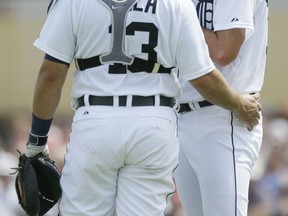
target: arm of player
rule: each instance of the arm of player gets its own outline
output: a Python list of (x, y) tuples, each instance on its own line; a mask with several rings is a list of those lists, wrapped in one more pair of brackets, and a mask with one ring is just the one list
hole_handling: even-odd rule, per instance
[(64, 84), (68, 70), (68, 66), (64, 64), (51, 61), (44, 59), (39, 72), (34, 92), (33, 107), (33, 113), (39, 118), (44, 120), (53, 118), (61, 97), (62, 88)]
[(212, 103), (234, 112), (239, 120), (243, 122), (249, 130), (252, 130), (254, 126), (256, 126), (259, 122), (260, 116), (259, 112), (262, 108), (260, 103), (258, 101), (260, 95), (259, 93), (252, 95), (241, 95), (239, 94), (229, 86), (227, 82), (221, 73), (215, 68), (213, 71), (203, 76), (193, 80), (190, 80), (190, 82), (193, 86), (204, 98)]
[(243, 28), (236, 28), (227, 30), (215, 31), (216, 32), (203, 28), (202, 28), (205, 38), (205, 40), (208, 46), (211, 59), (222, 66), (224, 66), (230, 63), (236, 58), (243, 43), (245, 38), (245, 29)]
[(44, 59), (39, 72), (34, 92), (33, 106), (32, 125), (31, 132), (26, 146), (26, 150), (25, 154), (29, 157), (33, 157), (38, 154), (42, 152), (42, 154), (48, 157), (49, 156), (49, 152), (47, 144), (48, 132), (54, 115), (60, 100), (62, 88), (65, 81), (68, 70), (68, 65), (51, 61)]

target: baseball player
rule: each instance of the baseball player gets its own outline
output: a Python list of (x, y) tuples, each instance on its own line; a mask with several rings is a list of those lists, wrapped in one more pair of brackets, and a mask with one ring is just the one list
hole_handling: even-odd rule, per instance
[[(208, 102), (186, 81), (181, 81), (181, 86), (183, 90), (183, 94), (180, 100), (179, 129), (180, 150), (179, 165), (175, 175), (180, 198), (186, 216), (247, 216), (249, 182), (253, 165), (259, 155), (262, 139), (262, 121), (252, 130), (247, 130), (245, 125), (238, 120), (234, 113)], [(263, 84), (266, 58), (268, 25), (267, 21), (268, 11), (267, 1), (263, 0), (193, 0), (194, 5), (208, 45), (211, 57), (215, 64), (220, 70), (230, 85), (238, 92), (242, 94), (251, 95), (260, 92)]]
[(72, 106), (75, 112), (63, 170), (61, 178), (62, 196), (59, 206), (60, 216), (113, 216), (116, 209), (118, 216), (158, 216), (164, 214), (169, 195), (173, 194), (175, 187), (172, 174), (178, 163), (178, 151), (179, 145), (176, 133), (176, 98), (181, 92), (175, 68), (179, 68), (182, 78), (189, 81), (207, 100), (236, 112), (239, 119), (245, 122), (249, 128), (253, 128), (258, 122), (261, 106), (257, 101), (259, 95), (244, 97), (234, 91), (227, 83), (210, 58), (208, 49), (193, 4), (190, 0), (118, 0), (59, 0), (51, 4), (48, 16), (40, 34), (34, 45), (45, 53), (36, 84), (33, 102), (32, 128), (26, 150), (28, 157), (49, 149), (46, 142), (50, 126), (61, 96), (61, 92), (69, 67), (74, 59), (78, 68), (73, 75), (72, 96)]

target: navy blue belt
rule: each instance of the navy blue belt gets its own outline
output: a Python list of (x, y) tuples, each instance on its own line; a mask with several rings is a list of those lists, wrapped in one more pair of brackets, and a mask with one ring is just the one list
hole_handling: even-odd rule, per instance
[[(199, 109), (200, 108), (215, 105), (206, 100), (203, 101), (187, 103), (182, 103), (180, 104), (180, 108), (178, 112), (179, 113), (187, 112)], [(256, 93), (254, 92), (252, 93), (249, 94), (252, 95)]]
[(178, 112), (180, 113), (192, 111), (192, 110), (196, 110), (198, 108), (194, 107), (196, 108), (194, 109), (190, 107), (194, 105), (192, 104), (196, 104), (200, 107), (199, 108), (215, 105), (206, 100), (203, 101), (195, 102), (194, 102), (190, 104), (188, 103), (184, 103), (180, 104), (180, 108)]
[[(91, 106), (114, 106), (114, 101), (113, 96), (94, 96), (90, 95), (88, 99), (90, 107)], [(155, 106), (157, 105), (155, 99), (156, 96), (132, 96), (132, 99), (131, 106)], [(175, 102), (173, 98), (163, 96), (159, 96), (159, 105), (162, 106), (167, 106), (172, 108), (175, 104)], [(129, 96), (118, 96), (118, 106), (127, 106), (127, 97)], [(83, 95), (82, 97), (78, 98), (77, 103), (78, 104), (76, 108), (77, 109), (80, 107), (85, 106), (84, 97)]]

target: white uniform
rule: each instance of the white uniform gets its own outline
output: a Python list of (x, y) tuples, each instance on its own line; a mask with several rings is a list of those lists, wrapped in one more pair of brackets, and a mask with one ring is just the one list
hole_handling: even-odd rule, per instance
[[(183, 79), (188, 80), (197, 78), (213, 70), (214, 65), (209, 56), (207, 47), (197, 17), (193, 3), (189, 0), (140, 0), (133, 6), (133, 0), (114, 2), (107, 0), (59, 0), (51, 6), (48, 17), (39, 37), (33, 44), (50, 56), (70, 64), (75, 59), (88, 59), (92, 57), (99, 56), (100, 65), (78, 70), (74, 73), (72, 91), (72, 98), (77, 109), (73, 120), (72, 131), (65, 158), (65, 165), (62, 173), (61, 182), (63, 193), (60, 205), (60, 216), (108, 216), (113, 215), (116, 207), (118, 216), (156, 216), (163, 215), (166, 207), (167, 197), (175, 191), (172, 177), (172, 173), (177, 165), (179, 144), (176, 135), (176, 118), (175, 111), (169, 106), (161, 106), (161, 97), (165, 96), (171, 98), (178, 96), (181, 92), (176, 73), (161, 73), (161, 67), (167, 68), (174, 67), (180, 68)], [(136, 72), (125, 65), (133, 63), (133, 57), (159, 63), (154, 65), (152, 71), (146, 72), (142, 70)], [(134, 95), (143, 96), (152, 96), (156, 102), (150, 106), (134, 106)], [(90, 106), (103, 100), (91, 102), (91, 95), (113, 97), (110, 105)], [(78, 107), (80, 102), (77, 98), (83, 98), (82, 104)], [(139, 103), (143, 103), (142, 98)]]
[[(180, 151), (179, 166), (176, 172), (176, 184), (178, 188), (181, 201), (187, 216), (247, 216), (248, 192), (251, 170), (256, 159), (257, 159), (262, 141), (262, 122), (251, 132), (245, 129), (244, 125), (237, 121), (231, 112), (217, 106), (206, 106), (201, 109), (198, 102), (205, 100), (187, 81), (181, 81), (183, 93), (179, 103), (189, 103), (192, 111), (179, 114), (179, 137), (181, 146)], [(245, 39), (238, 56), (231, 64), (223, 67), (215, 63), (232, 87), (241, 93), (251, 93), (260, 92), (263, 83), (266, 59), (268, 24), (267, 18), (268, 14), (268, 6), (265, 0), (214, 0), (209, 1), (201, 0), (192, 0), (196, 8), (201, 27), (216, 31), (238, 28), (246, 28)]]

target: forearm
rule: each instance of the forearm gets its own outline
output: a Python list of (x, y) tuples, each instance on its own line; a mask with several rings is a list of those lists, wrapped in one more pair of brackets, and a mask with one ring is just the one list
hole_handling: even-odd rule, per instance
[(38, 118), (45, 119), (49, 119), (53, 118), (54, 115), (60, 100), (61, 95), (61, 91), (55, 88), (52, 81), (50, 84), (44, 81), (38, 81), (36, 85), (33, 102), (33, 112)]
[(207, 100), (214, 104), (222, 107), (229, 110), (233, 111), (238, 110), (241, 105), (240, 100), (240, 96), (236, 91), (229, 87), (228, 83), (226, 81), (219, 71), (216, 68), (214, 71), (197, 79), (189, 81), (197, 91)]

